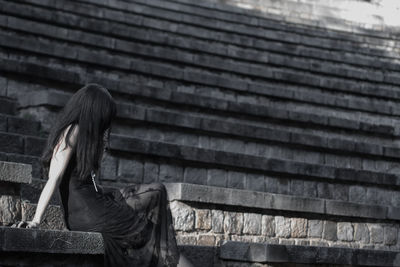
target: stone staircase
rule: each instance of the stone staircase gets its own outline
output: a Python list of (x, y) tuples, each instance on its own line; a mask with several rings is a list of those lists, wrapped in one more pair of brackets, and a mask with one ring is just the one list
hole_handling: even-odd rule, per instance
[[(38, 159), (55, 116), (73, 93), (85, 83), (96, 82), (106, 86), (118, 103), (118, 113), (111, 135), (110, 150), (103, 160), (101, 181), (104, 186), (120, 187), (130, 183), (162, 182), (166, 184), (181, 249), (198, 266), (231, 266), (272, 263), (281, 266), (324, 264), (374, 266), (399, 266), (400, 230), (399, 158), (400, 147), (398, 142), (400, 109), (399, 48), (396, 36), (372, 30), (357, 34), (273, 20), (231, 6), (182, 0), (176, 1), (110, 0), (48, 1), (38, 0), (0, 1), (0, 83), (1, 103), (0, 160), (32, 164), (32, 183), (21, 185), (21, 217), (32, 218), (41, 189), (45, 183), (40, 176)], [(19, 238), (37, 231), (51, 238), (56, 234), (69, 241), (75, 233), (64, 232), (58, 199), (54, 196), (39, 230), (1, 228), (3, 240), (7, 232)], [(86, 247), (87, 233), (81, 233), (75, 251)], [(19, 245), (13, 241), (6, 245), (17, 251)], [(51, 253), (51, 247), (32, 253)], [(33, 233), (30, 245), (40, 240)], [(20, 251), (30, 251), (28, 245)]]

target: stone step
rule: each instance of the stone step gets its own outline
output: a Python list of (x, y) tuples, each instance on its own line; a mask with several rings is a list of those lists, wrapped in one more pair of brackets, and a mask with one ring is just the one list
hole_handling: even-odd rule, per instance
[[(302, 122), (307, 122), (307, 127), (318, 126), (346, 129), (353, 131), (364, 131), (369, 133), (373, 133), (385, 136), (398, 136), (400, 131), (394, 126), (383, 123), (373, 123), (351, 120), (334, 116), (327, 117), (316, 114), (303, 113), (294, 111), (267, 107), (258, 104), (242, 103), (200, 95), (193, 93), (174, 92), (171, 88), (154, 86), (140, 85), (133, 83), (86, 74), (90, 80), (104, 85), (111, 91), (120, 94), (125, 94), (134, 95), (164, 101), (168, 101), (169, 103), (190, 105), (202, 108), (218, 110), (222, 112), (226, 111), (238, 114), (254, 115), (275, 120), (279, 120), (281, 124), (283, 121)], [(12, 72), (16, 71), (20, 74), (27, 74), (29, 68), (33, 67), (43, 70), (35, 73), (38, 77), (67, 82), (74, 80), (79, 84), (84, 83), (79, 74), (75, 72), (58, 69), (54, 67), (50, 69), (42, 65), (8, 60), (1, 60), (1, 66)], [(49, 97), (45, 96), (41, 101), (38, 96), (31, 100), (21, 100), (21, 108), (46, 102)], [(133, 87), (141, 87), (135, 91)], [(22, 68), (23, 63), (26, 69)], [(142, 90), (143, 86), (147, 90)], [(130, 90), (124, 89), (129, 87)], [(43, 95), (47, 94), (40, 92)]]
[[(344, 152), (346, 155), (355, 154), (359, 156), (363, 155), (394, 158), (400, 157), (400, 149), (395, 146), (391, 146), (380, 144), (374, 144), (370, 142), (359, 140), (353, 140), (320, 136), (316, 134), (298, 133), (288, 130), (281, 130), (271, 127), (263, 127), (249, 124), (239, 121), (227, 121), (226, 118), (208, 118), (205, 116), (186, 115), (185, 113), (154, 108), (147, 108), (142, 106), (119, 103), (117, 113), (117, 119), (131, 120), (138, 127), (137, 122), (146, 122), (146, 125), (154, 124), (158, 125), (173, 126), (178, 127), (179, 131), (186, 130), (195, 131), (200, 135), (214, 135), (218, 136), (222, 134), (230, 138), (238, 138), (243, 139), (254, 138), (253, 142), (257, 143), (266, 141), (277, 142), (286, 147), (289, 143), (293, 147), (300, 146), (313, 150), (324, 149), (324, 153), (331, 153)], [(62, 108), (71, 96), (70, 94), (63, 93), (55, 91), (41, 91), (26, 94), (20, 101), (20, 107), (23, 108), (43, 106), (50, 107), (55, 110)], [(192, 145), (200, 147), (202, 144), (194, 142)], [(240, 152), (244, 150), (241, 148), (236, 151), (232, 150), (232, 152)], [(136, 136), (133, 130), (129, 135)], [(236, 146), (232, 145), (232, 149)]]
[[(84, 39), (81, 38), (81, 34), (77, 32), (73, 36), (72, 32), (67, 39), (75, 37), (77, 42), (82, 42), (98, 46), (99, 43), (105, 43), (105, 48), (109, 48), (109, 42), (115, 43), (114, 49), (122, 49), (122, 51), (131, 53), (131, 51), (152, 57), (157, 56), (163, 57), (163, 60), (182, 60), (188, 64), (196, 63), (209, 68), (220, 68), (236, 72), (240, 75), (255, 75), (260, 79), (271, 79), (277, 82), (285, 82), (300, 83), (306, 86), (319, 87), (321, 86), (332, 91), (338, 90), (366, 95), (371, 95), (388, 98), (399, 94), (397, 93), (392, 86), (385, 86), (381, 84), (384, 82), (393, 82), (397, 84), (397, 74), (392, 75), (385, 72), (385, 77), (375, 71), (371, 72), (367, 72), (365, 68), (357, 70), (353, 67), (343, 68), (342, 64), (336, 66), (327, 64), (311, 63), (309, 57), (305, 63), (301, 60), (293, 60), (293, 56), (287, 58), (274, 54), (268, 57), (268, 62), (263, 61), (258, 63), (271, 63), (276, 65), (285, 67), (292, 64), (296, 64), (293, 67), (302, 69), (301, 71), (290, 70), (270, 67), (269, 71), (265, 71), (261, 65), (250, 65), (246, 63), (241, 63), (219, 60), (214, 56), (207, 58), (205, 54), (200, 58), (196, 55), (187, 55), (183, 56), (183, 52), (177, 55), (173, 50), (164, 50), (168, 48), (159, 47), (154, 50), (150, 49), (147, 42), (145, 48), (136, 43), (127, 43), (119, 45), (117, 40), (99, 40), (105, 37), (99, 35)], [(22, 46), (27, 49), (53, 54), (59, 51), (63, 56), (76, 54), (65, 53), (64, 49), (69, 49), (63, 45), (56, 49), (46, 49), (45, 44), (41, 47), (14, 40), (21, 37), (6, 36), (8, 37), (3, 39), (3, 45), (13, 46)], [(334, 77), (328, 79), (324, 76), (321, 77), (316, 74), (309, 73), (305, 73), (304, 70), (308, 71), (313, 69), (318, 72), (325, 71), (325, 75), (335, 73), (339, 76), (348, 74), (362, 80), (375, 79), (374, 81), (381, 83), (378, 85), (380, 90), (376, 90), (377, 84), (366, 83), (361, 86), (360, 81), (349, 81)], [(8, 23), (8, 27), (13, 27), (12, 25), (23, 27), (28, 22), (20, 21), (16, 18), (12, 18), (17, 22), (13, 23)], [(262, 84), (253, 82), (248, 85), (249, 91), (256, 90)], [(127, 59), (123, 60), (122, 57), (117, 65), (125, 69), (129, 63)], [(93, 60), (94, 57), (90, 55), (90, 51), (87, 50), (84, 52), (86, 60)], [(264, 58), (254, 54), (249, 60), (256, 61)], [(55, 29), (47, 33), (53, 38), (57, 32), (63, 32)], [(109, 59), (106, 55), (104, 60), (97, 60), (96, 63), (105, 64)], [(216, 78), (212, 74), (204, 71), (203, 76), (205, 75), (215, 80)], [(41, 26), (37, 26), (38, 33), (42, 34), (46, 33), (41, 30)], [(197, 79), (196, 82), (204, 82), (204, 79)], [(174, 57), (164, 58), (168, 55), (175, 55)], [(56, 44), (47, 44), (52, 48)], [(58, 36), (58, 38), (65, 39), (65, 36)], [(220, 85), (227, 86), (226, 82)], [(244, 88), (242, 85), (236, 89)], [(131, 62), (136, 67), (139, 65)], [(243, 80), (239, 78), (241, 85)], [(243, 53), (239, 53), (241, 58)], [(117, 60), (114, 55), (113, 60)], [(306, 65), (308, 69), (303, 69)], [(374, 59), (375, 63), (379, 60)], [(202, 47), (211, 47), (208, 45)], [(77, 59), (75, 55), (73, 59)], [(174, 73), (172, 71), (169, 76)]]
[[(0, 115), (5, 116), (6, 114), (9, 115), (15, 115), (16, 113), (16, 106), (17, 104), (15, 100), (4, 96), (0, 96)], [(0, 91), (4, 89), (2, 88), (0, 88)], [(2, 86), (1, 84), (0, 86)], [(2, 122), (1, 124), (3, 124)]]
[(10, 162), (4, 161), (3, 158), (0, 162), (0, 181), (3, 182), (14, 183), (23, 184), (27, 184), (31, 183), (32, 178), (31, 173), (32, 169), (31, 165), (22, 163)]
[[(104, 250), (104, 246), (102, 234), (98, 232), (66, 231), (61, 230), (39, 229), (14, 228), (10, 227), (0, 226), (0, 264), (8, 266), (18, 265), (43, 267), (44, 266), (89, 266), (93, 267), (103, 265)], [(190, 246), (180, 245), (179, 250), (183, 254), (193, 263), (195, 267), (210, 267), (215, 266), (213, 263), (216, 253), (215, 248), (203, 246)]]
[[(164, 142), (151, 141), (122, 135), (112, 134), (110, 140), (109, 147), (111, 152), (130, 154), (134, 154), (149, 155), (159, 157), (164, 157), (185, 162), (185, 164), (191, 164), (201, 165), (208, 168), (212, 166), (225, 169), (234, 170), (245, 170), (253, 172), (262, 172), (266, 174), (289, 176), (297, 175), (296, 178), (316, 179), (327, 182), (337, 182), (364, 183), (376, 185), (388, 185), (395, 186), (400, 184), (398, 175), (384, 172), (370, 171), (352, 168), (337, 167), (321, 164), (313, 164), (271, 157), (254, 156), (241, 153), (236, 153), (221, 151), (213, 149), (205, 149), (182, 145), (177, 145)], [(213, 181), (214, 185), (222, 185), (226, 184), (226, 178), (221, 180)], [(179, 180), (183, 177), (177, 177)]]
[[(34, 121), (31, 119), (26, 118), (22, 117), (18, 117), (14, 115), (2, 114), (0, 114), (0, 131), (2, 132), (6, 132), (24, 135), (35, 136), (40, 136), (44, 134), (41, 131), (41, 127), (40, 122)], [(0, 105), (1, 107), (1, 102)]]
[(323, 214), (328, 216), (351, 217), (388, 220), (400, 220), (400, 208), (388, 206), (362, 204), (353, 202), (328, 199), (311, 198), (281, 194), (268, 193), (249, 190), (245, 190), (186, 183), (165, 183), (170, 201), (175, 201), (199, 203), (211, 206), (215, 205), (230, 206), (244, 209), (242, 210), (256, 209), (260, 213), (270, 210), (319, 214)]
[[(266, 263), (287, 263), (302, 264), (307, 264), (307, 266), (326, 266), (324, 264), (339, 266), (400, 266), (400, 251), (392, 251), (365, 249), (349, 248), (312, 246), (290, 245), (259, 243), (247, 243), (243, 242), (227, 241), (220, 247), (220, 257), (223, 261), (227, 261), (223, 266), (237, 266), (238, 262), (244, 262), (249, 264)], [(242, 265), (246, 267), (251, 265)]]
[[(223, 3), (215, 1), (197, 2), (190, 0), (154, 1), (150, 3), (143, 0), (135, 0), (135, 4), (140, 4), (158, 7), (167, 10), (198, 15), (204, 17), (252, 26), (259, 26), (279, 30), (287, 30), (307, 35), (341, 39), (350, 41), (379, 43), (382, 38), (399, 39), (399, 34), (395, 30), (388, 26), (384, 31), (371, 29), (354, 25), (341, 25), (345, 28), (341, 28), (338, 24), (339, 30), (335, 30), (335, 25), (331, 25), (302, 16), (304, 10), (310, 11), (312, 1), (286, 1), (282, 5), (273, 1), (265, 2), (261, 4), (261, 8), (270, 7), (271, 8), (287, 8), (291, 12), (293, 20), (280, 14), (269, 13), (264, 10), (260, 9), (256, 11), (249, 8), (248, 4), (253, 8), (260, 8), (260, 6), (249, 1), (244, 1), (242, 4), (247, 8), (240, 8), (240, 4), (233, 1), (228, 1)], [(328, 10), (335, 10), (331, 4), (325, 5), (318, 2), (315, 7)], [(329, 18), (330, 21), (334, 21), (338, 17), (326, 16), (323, 18)], [(94, 3), (94, 0), (88, 0), (84, 1)], [(105, 5), (110, 2), (100, 1)], [(397, 46), (394, 44), (388, 44), (388, 46)], [(302, 14), (292, 12), (295, 10)], [(349, 36), (348, 30), (353, 34)], [(133, 2), (124, 0), (124, 2)]]
[(1, 150), (0, 151), (0, 160), (5, 161), (11, 162), (28, 164), (32, 166), (32, 177), (40, 179), (39, 178), (41, 177), (40, 168), (40, 164), (39, 157), (37, 156), (33, 156), (15, 153), (7, 153)]
[[(102, 1), (96, 2), (92, 0), (82, 1), (92, 5), (87, 5), (80, 3), (74, 6), (57, 6), (45, 3), (45, 6), (49, 6), (53, 8), (81, 12), (86, 9), (93, 9), (93, 3), (99, 10), (99, 6), (106, 7), (102, 11), (102, 15), (113, 21), (120, 21), (134, 23), (141, 23), (141, 26), (150, 26), (160, 29), (177, 32), (203, 38), (212, 38), (213, 30), (226, 32), (224, 36), (218, 37), (227, 42), (237, 42), (242, 45), (253, 44), (247, 40), (250, 38), (265, 38), (278, 40), (282, 42), (295, 43), (317, 46), (325, 48), (332, 47), (335, 49), (342, 49), (353, 52), (370, 54), (375, 53), (381, 56), (387, 56), (382, 50), (382, 38), (374, 38), (354, 33), (348, 34), (347, 38), (343, 38), (346, 34), (342, 32), (341, 37), (333, 36), (335, 33), (322, 35), (323, 30), (316, 31), (314, 27), (308, 27), (308, 31), (302, 29), (299, 33), (295, 31), (296, 25), (290, 25), (284, 29), (280, 28), (276, 28), (268, 21), (255, 25), (245, 25), (240, 18), (232, 22), (227, 20), (226, 16), (218, 19), (210, 12), (206, 15), (202, 14), (198, 8), (196, 11), (185, 11), (183, 15), (181, 10), (173, 10), (174, 5), (170, 3), (166, 4), (161, 1), (156, 1), (149, 3), (139, 0), (134, 4), (123, 1)], [(159, 21), (168, 20), (170, 25), (172, 22), (185, 25), (189, 30), (185, 31), (184, 29), (177, 27), (167, 27), (146, 17), (154, 17)], [(389, 42), (385, 47), (395, 49), (399, 47), (393, 42)], [(238, 35), (247, 35), (240, 38), (227, 38), (231, 33)], [(43, 5), (43, 2), (36, 0), (30, 0), (28, 2)], [(100, 13), (93, 12), (92, 15), (98, 17)], [(122, 12), (126, 14), (121, 16), (115, 15)], [(111, 6), (113, 12), (108, 11)], [(261, 26), (264, 31), (259, 31)], [(181, 4), (178, 8), (184, 7)], [(253, 16), (253, 21), (257, 20)], [(313, 34), (315, 30), (318, 34)], [(369, 46), (364, 44), (369, 42)], [(353, 35), (357, 35), (353, 39)]]
[[(302, 74), (313, 75), (322, 79), (333, 77), (358, 80), (392, 84), (400, 84), (400, 79), (396, 79), (397, 75), (396, 72), (382, 72), (382, 68), (378, 69), (371, 69), (371, 65), (361, 67), (351, 66), (343, 66), (343, 62), (337, 63), (331, 63), (324, 60), (323, 62), (309, 58), (295, 58), (291, 55), (281, 55), (274, 53), (264, 52), (262, 58), (253, 51), (247, 52), (238, 50), (222, 57), (217, 57), (214, 55), (205, 55), (203, 50), (201, 56), (197, 54), (186, 51), (181, 51), (176, 55), (176, 49), (161, 47), (153, 47), (146, 43), (135, 43), (98, 36), (92, 39), (81, 39), (78, 31), (67, 36), (61, 34), (63, 28), (52, 26), (55, 29), (46, 33), (40, 29), (39, 23), (28, 21), (36, 27), (28, 28), (22, 28), (22, 25), (29, 22), (14, 17), (15, 23), (7, 23), (8, 27), (18, 30), (24, 30), (29, 33), (40, 34), (44, 34), (51, 38), (63, 39), (67, 41), (95, 46), (99, 46), (99, 38), (103, 40), (103, 48), (109, 48), (110, 39), (114, 42), (115, 50), (130, 54), (133, 51), (140, 56), (148, 56), (157, 58), (168, 61), (180, 61), (181, 63), (195, 65), (205, 68), (215, 69), (237, 73), (237, 75), (251, 75), (257, 78), (279, 79), (270, 73), (277, 72), (288, 69), (295, 73), (299, 72)], [(21, 43), (22, 37), (15, 37), (8, 35), (2, 37), (10, 40), (2, 41), (3, 45), (8, 44), (12, 46), (28, 48), (38, 50), (43, 53), (50, 50), (45, 45), (42, 47), (33, 47), (29, 45)], [(269, 71), (264, 70), (265, 64), (269, 64)], [(53, 46), (57, 45), (55, 42), (48, 45)], [(83, 28), (86, 32), (91, 29)], [(24, 40), (25, 43), (33, 41)], [(64, 44), (57, 46), (64, 46)]]

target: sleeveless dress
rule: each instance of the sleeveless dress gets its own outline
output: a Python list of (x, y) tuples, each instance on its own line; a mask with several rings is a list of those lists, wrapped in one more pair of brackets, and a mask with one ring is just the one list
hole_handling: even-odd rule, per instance
[(75, 150), (62, 177), (59, 190), (67, 228), (74, 231), (84, 231), (101, 232), (104, 242), (104, 266), (108, 267), (133, 266), (147, 266), (151, 267), (176, 266), (179, 260), (179, 254), (172, 222), (172, 218), (168, 203), (166, 190), (162, 183), (142, 184), (133, 184), (120, 189), (115, 188), (109, 189), (104, 189), (98, 185), (96, 190), (90, 176), (83, 182), (77, 181), (76, 156)]

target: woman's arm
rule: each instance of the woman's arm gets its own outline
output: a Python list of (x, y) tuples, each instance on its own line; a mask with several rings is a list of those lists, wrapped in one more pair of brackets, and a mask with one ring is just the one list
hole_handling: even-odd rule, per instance
[[(50, 164), (48, 179), (41, 193), (36, 210), (35, 215), (32, 221), (38, 225), (40, 224), (42, 217), (55, 190), (59, 186), (62, 177), (65, 171), (73, 151), (73, 147), (66, 147), (65, 139), (65, 135), (71, 126), (70, 124), (64, 131), (62, 136), (53, 151), (53, 155)], [(78, 130), (78, 126), (76, 126), (71, 134), (70, 139), (72, 146), (76, 145), (77, 136)]]

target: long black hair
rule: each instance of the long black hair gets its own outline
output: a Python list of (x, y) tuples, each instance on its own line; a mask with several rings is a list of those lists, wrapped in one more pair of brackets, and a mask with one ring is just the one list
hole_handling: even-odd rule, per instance
[(54, 127), (52, 127), (47, 140), (47, 144), (40, 159), (42, 174), (47, 180), (54, 147), (57, 145), (61, 135), (68, 126), (71, 125), (66, 135), (65, 140), (67, 146), (71, 146), (70, 137), (74, 128), (79, 125), (76, 147), (74, 147), (76, 154), (78, 178), (81, 181), (86, 180), (92, 169), (97, 173), (99, 172), (100, 162), (103, 155), (105, 142), (108, 142), (110, 136), (111, 122), (116, 115), (117, 110), (115, 102), (107, 89), (97, 84), (91, 83), (84, 86), (75, 93), (69, 100), (58, 115)]

